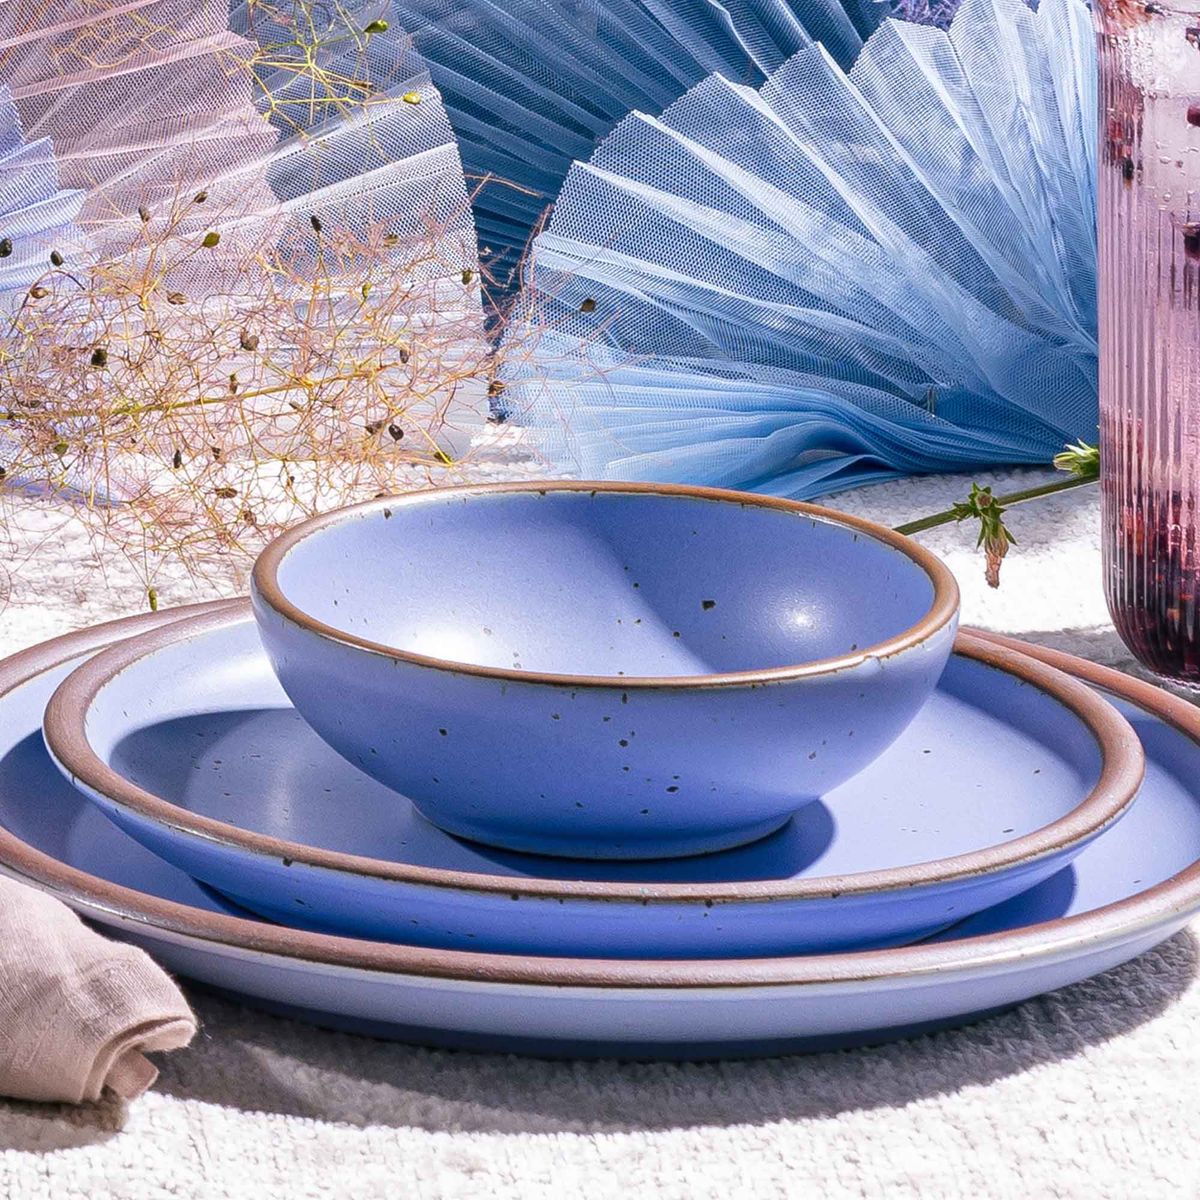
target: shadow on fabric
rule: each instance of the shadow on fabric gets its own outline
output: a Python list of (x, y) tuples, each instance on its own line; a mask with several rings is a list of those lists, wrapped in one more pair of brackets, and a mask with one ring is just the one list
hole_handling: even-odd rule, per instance
[(1133, 962), (970, 1026), (873, 1048), (762, 1060), (686, 1064), (538, 1060), (505, 1055), (429, 1050), (319, 1029), (259, 1013), (213, 996), (194, 996), (204, 1029), (193, 1046), (166, 1059), (157, 1089), (177, 1098), (339, 1123), (487, 1133), (626, 1132), (830, 1117), (847, 1112), (899, 1106), (995, 1081), (1043, 1064), (1069, 1059), (1153, 1021), (1184, 993), (1198, 973), (1200, 947), (1186, 930)]

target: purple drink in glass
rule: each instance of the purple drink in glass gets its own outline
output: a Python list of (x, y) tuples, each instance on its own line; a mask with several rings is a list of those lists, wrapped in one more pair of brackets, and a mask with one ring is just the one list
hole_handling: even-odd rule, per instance
[(1100, 69), (1098, 194), (1100, 379), (1104, 572), (1109, 609), (1123, 641), (1143, 664), (1159, 675), (1200, 688), (1200, 552), (1197, 545), (1197, 502), (1200, 497), (1200, 1), (1136, 3), (1097, 0)]

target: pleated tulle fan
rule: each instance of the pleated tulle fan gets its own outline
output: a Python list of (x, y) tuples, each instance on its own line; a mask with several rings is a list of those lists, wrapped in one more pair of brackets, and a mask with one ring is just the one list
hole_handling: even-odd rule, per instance
[(658, 113), (710, 73), (719, 71), (738, 82), (756, 85), (797, 51), (820, 40), (837, 61), (850, 64), (886, 9), (885, 0), (395, 0), (394, 19), (410, 33), (445, 101), (475, 193), (476, 222), (494, 273), (503, 279), (556, 194), (573, 160), (587, 158), (596, 142), (631, 110)]
[(690, 481), (804, 497), (896, 474), (1011, 462), (1046, 462), (1070, 438), (1095, 436), (1094, 44), (1089, 11), (1079, 0), (1044, 0), (1036, 14), (1018, 0), (966, 0), (948, 31), (889, 20), (873, 34), (848, 74), (820, 47), (803, 48), (756, 90), (720, 74), (709, 76), (659, 116), (635, 112), (570, 173), (528, 268), (528, 305), (506, 342), (506, 404), (555, 462), (586, 477)]
[(142, 497), (187, 481), (204, 511), (228, 510), (230, 525), (261, 525), (268, 503), (253, 481), (260, 467), (294, 501), (302, 464), (323, 461), (369, 494), (388, 483), (387, 455), (444, 460), (487, 415), (482, 384), (470, 395), (457, 381), (479, 375), (485, 349), (475, 233), (461, 159), (441, 98), (388, 2), (344, 6), (311, 0), (0, 0), (0, 80), (12, 95), (0, 112), (7, 141), (0, 198), (6, 208), (0, 284), (14, 296), (21, 317), (9, 331), (4, 394), (16, 398), (0, 450), (8, 474), (115, 498)]
[(7, 316), (19, 305), (46, 267), (46, 246), (64, 246), (71, 250), (81, 245), (82, 237), (76, 223), (84, 202), (84, 193), (62, 188), (52, 145), (45, 139), (26, 141), (13, 98), (7, 89), (0, 87), (0, 231), (0, 305)]

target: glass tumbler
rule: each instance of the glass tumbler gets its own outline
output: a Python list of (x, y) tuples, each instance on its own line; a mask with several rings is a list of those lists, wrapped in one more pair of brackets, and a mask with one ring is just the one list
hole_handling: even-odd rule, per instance
[(1122, 639), (1140, 662), (1156, 674), (1200, 689), (1200, 554), (1197, 505), (1200, 498), (1200, 0), (1139, 2), (1096, 0), (1100, 72), (1098, 194), (1100, 383), (1104, 573), (1109, 610)]

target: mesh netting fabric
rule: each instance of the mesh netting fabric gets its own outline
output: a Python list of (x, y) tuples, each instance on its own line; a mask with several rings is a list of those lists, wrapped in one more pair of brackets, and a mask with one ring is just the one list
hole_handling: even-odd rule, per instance
[[(443, 96), (469, 178), (478, 185), (474, 199), (478, 229), (499, 276), (513, 263), (552, 201), (573, 160), (583, 158), (631, 110), (658, 113), (707, 75), (718, 71), (738, 81), (756, 85), (795, 52), (820, 40), (838, 61), (849, 64), (886, 9), (882, 0), (393, 0), (391, 18), (408, 30)], [(380, 0), (346, 0), (345, 7), (383, 14)]]
[(506, 342), (505, 406), (529, 425), (552, 459), (585, 476), (717, 483), (804, 497), (889, 474), (1047, 460), (1069, 438), (1095, 436), (1094, 48), (1088, 10), (1079, 0), (1044, 0), (1036, 14), (1018, 0), (966, 0), (948, 30), (888, 20), (874, 33), (848, 74), (819, 46), (795, 53), (758, 90), (713, 74), (658, 116), (634, 112), (569, 175), (527, 270), (528, 308)]
[(0, 306), (6, 313), (19, 305), (26, 292), (46, 270), (51, 252), (69, 253), (79, 246), (82, 237), (75, 223), (85, 199), (81, 192), (62, 188), (52, 146), (44, 139), (27, 142), (15, 105), (7, 89), (0, 87), (0, 264)]

